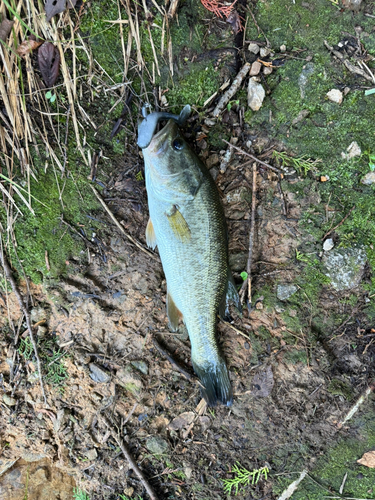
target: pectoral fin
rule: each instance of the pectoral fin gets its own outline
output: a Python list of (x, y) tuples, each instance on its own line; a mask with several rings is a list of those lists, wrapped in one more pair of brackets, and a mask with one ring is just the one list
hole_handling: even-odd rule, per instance
[(153, 249), (155, 249), (156, 245), (157, 245), (155, 231), (154, 233), (154, 228), (151, 219), (149, 219), (147, 224), (146, 231), (146, 242), (149, 247)]
[(177, 331), (178, 329), (179, 320), (182, 318), (182, 314), (180, 311), (176, 306), (173, 300), (173, 299), (169, 293), (167, 293), (167, 315), (169, 320), (170, 326), (172, 331)]
[(169, 213), (166, 213), (168, 220), (172, 230), (175, 235), (181, 242), (185, 243), (190, 240), (191, 236), (190, 229), (186, 221), (181, 213), (175, 205)]

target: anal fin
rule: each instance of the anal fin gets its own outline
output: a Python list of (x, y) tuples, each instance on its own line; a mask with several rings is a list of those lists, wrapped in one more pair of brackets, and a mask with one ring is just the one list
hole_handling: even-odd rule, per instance
[(182, 318), (182, 314), (175, 304), (173, 300), (173, 299), (169, 293), (167, 293), (167, 314), (169, 321), (171, 330), (173, 331), (177, 331), (178, 329), (179, 320)]
[(148, 246), (149, 247), (153, 249), (157, 246), (156, 237), (151, 219), (149, 219), (147, 224), (146, 231), (146, 242)]

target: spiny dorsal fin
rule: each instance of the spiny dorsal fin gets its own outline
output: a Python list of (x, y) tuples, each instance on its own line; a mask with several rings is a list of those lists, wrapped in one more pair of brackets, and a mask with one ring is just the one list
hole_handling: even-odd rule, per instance
[(154, 228), (151, 219), (149, 219), (147, 224), (146, 231), (146, 242), (149, 247), (153, 249), (155, 249), (156, 245), (157, 245), (155, 231), (154, 233)]
[(177, 331), (180, 318), (182, 318), (182, 314), (175, 304), (173, 300), (173, 299), (169, 293), (167, 293), (167, 314), (172, 331)]
[(172, 230), (175, 235), (181, 242), (185, 243), (190, 240), (191, 236), (190, 229), (186, 221), (181, 213), (175, 205), (172, 208), (171, 212), (166, 214), (170, 225)]

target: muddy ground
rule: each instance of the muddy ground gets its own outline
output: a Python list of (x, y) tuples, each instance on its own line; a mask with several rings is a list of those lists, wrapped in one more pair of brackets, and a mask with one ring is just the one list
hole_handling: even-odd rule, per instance
[[(264, 106), (257, 116), (246, 108), (246, 84), (240, 90), (240, 98), (226, 109), (218, 126), (205, 123), (209, 108), (199, 104), (184, 133), (216, 179), (228, 223), (230, 262), (236, 283), (240, 287), (248, 256), (252, 192), (252, 169), (245, 156), (234, 153), (226, 169), (219, 167), (227, 148), (217, 137), (237, 138), (237, 146), (282, 170), (283, 165), (273, 157), (273, 151), (286, 151), (293, 157), (304, 154), (316, 161), (320, 157), (310, 149), (311, 127), (316, 125), (314, 141), (336, 146), (334, 163), (331, 148), (318, 166), (285, 170), (282, 177), (258, 163), (256, 191), (255, 241), (251, 276), (253, 293), (252, 310), (232, 311), (232, 323), (218, 322), (218, 339), (227, 361), (234, 390), (234, 406), (209, 408), (202, 402), (198, 385), (188, 380), (156, 349), (154, 338), (192, 373), (189, 338), (183, 324), (177, 334), (169, 332), (165, 309), (166, 284), (158, 254), (146, 250), (145, 235), (148, 213), (142, 161), (133, 137), (125, 139), (126, 154), (118, 155), (113, 169), (99, 162), (95, 186), (124, 231), (119, 230), (101, 206), (83, 212), (76, 230), (63, 226), (78, 249), (64, 255), (65, 273), (52, 276), (45, 272), (43, 283), (30, 284), (29, 305), (42, 360), (48, 405), (43, 402), (25, 324), (15, 296), (8, 286), (1, 289), (0, 302), (2, 338), (0, 346), (1, 416), (0, 497), (8, 500), (85, 498), (98, 499), (148, 498), (143, 486), (129, 466), (112, 434), (119, 433), (160, 499), (225, 499), (224, 481), (236, 477), (233, 467), (238, 463), (250, 472), (268, 468), (254, 484), (239, 485), (238, 499), (276, 499), (306, 468), (309, 472), (292, 499), (375, 498), (375, 469), (357, 463), (364, 453), (375, 450), (374, 396), (369, 390), (357, 413), (342, 425), (345, 416), (375, 380), (375, 340), (372, 234), (362, 230), (363, 213), (357, 229), (344, 220), (351, 199), (336, 163), (352, 140), (358, 141), (364, 151), (374, 152), (374, 129), (366, 127), (366, 140), (353, 125), (348, 131), (323, 93), (321, 110), (307, 106), (313, 118), (298, 115), (289, 116), (291, 95), (278, 94), (285, 84), (297, 88), (307, 64), (316, 61), (315, 74), (325, 73), (326, 87), (350, 88), (351, 104), (362, 102), (364, 89), (372, 85), (347, 71), (322, 48), (322, 32), (319, 50), (302, 41), (306, 15), (319, 17), (312, 4), (297, 3), (284, 6), (293, 18), (293, 31), (301, 33), (280, 71), (276, 65)], [(339, 223), (338, 229), (330, 234), (337, 248), (366, 248), (368, 259), (355, 284), (339, 291), (332, 286), (324, 266), (323, 239)], [(264, 19), (273, 10), (270, 2), (240, 3), (239, 11), (253, 28), (239, 36), (264, 46), (266, 37), (275, 53), (268, 61), (282, 56), (278, 29), (283, 2), (274, 2), (275, 18)], [(255, 60), (227, 25), (208, 12), (202, 26), (207, 38), (211, 32), (241, 51), (220, 69), (220, 84), (247, 60)], [(359, 12), (342, 9), (327, 0), (323, 8), (335, 34), (340, 31), (340, 22), (356, 36), (356, 27), (375, 19), (374, 2), (367, 2)], [(368, 202), (374, 197), (373, 187), (362, 186), (359, 181), (369, 164), (364, 154), (350, 172), (358, 198), (356, 207), (366, 207), (370, 226), (375, 207)], [(199, 59), (199, 52), (185, 43), (181, 58)], [(293, 294), (282, 298), (279, 286), (294, 285)], [(362, 119), (358, 108), (343, 112), (353, 114), (353, 124)], [(107, 141), (101, 144), (104, 158), (112, 153)], [(375, 34), (367, 28), (370, 55)], [(187, 17), (186, 9), (180, 11), (181, 30)], [(123, 232), (140, 242), (142, 249), (132, 244)], [(19, 280), (20, 289), (27, 295), (25, 281)], [(255, 25), (246, 7), (254, 9)], [(219, 64), (216, 52), (210, 55), (214, 64)], [(179, 101), (187, 99), (181, 90)], [(338, 121), (332, 129), (330, 120)]]

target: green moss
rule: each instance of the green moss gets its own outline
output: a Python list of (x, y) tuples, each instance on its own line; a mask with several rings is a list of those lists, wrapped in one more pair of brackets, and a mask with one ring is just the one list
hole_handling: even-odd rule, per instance
[(353, 396), (353, 392), (352, 388), (349, 383), (339, 379), (332, 379), (327, 389), (329, 393), (336, 395), (340, 395), (344, 397), (350, 402)]

